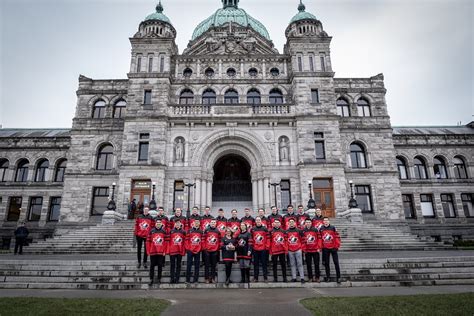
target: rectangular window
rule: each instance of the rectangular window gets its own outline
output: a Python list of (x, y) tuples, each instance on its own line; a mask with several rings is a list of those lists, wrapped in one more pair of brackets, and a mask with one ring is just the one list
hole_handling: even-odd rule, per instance
[(41, 197), (34, 197), (30, 198), (30, 203), (28, 215), (28, 220), (31, 221), (39, 221), (41, 216), (41, 211), (43, 202), (43, 198)]
[(107, 187), (94, 187), (93, 190), (93, 194), (91, 211), (91, 215), (103, 215), (107, 208), (108, 203), (109, 199), (109, 188)]
[(325, 152), (325, 148), (324, 133), (320, 133), (316, 132), (314, 133), (315, 143), (315, 152), (316, 160), (324, 160), (326, 159)]
[(445, 218), (452, 218), (456, 217), (456, 214), (453, 199), (453, 195), (451, 194), (441, 194), (441, 201), (444, 214)]
[(153, 56), (149, 56), (148, 61), (148, 71), (149, 73), (153, 72)]
[(372, 203), (371, 193), (370, 186), (360, 185), (356, 186), (355, 187), (355, 191), (356, 199), (358, 206), (362, 211), (362, 212), (369, 213), (373, 212)]
[(160, 58), (160, 72), (163, 73), (164, 71), (165, 58), (166, 57), (162, 56)]
[(461, 198), (464, 212), (466, 217), (474, 217), (473, 200), (473, 194), (469, 193), (465, 194), (461, 194)]
[(431, 194), (421, 194), (420, 197), (421, 208), (423, 217), (425, 217), (434, 218), (435, 216), (433, 204), (433, 198)]
[(303, 71), (302, 56), (299, 56), (297, 57), (298, 61), (298, 69), (301, 73)]
[(311, 102), (312, 104), (316, 104), (320, 103), (319, 92), (319, 90), (317, 89), (312, 89), (311, 92)]
[(152, 91), (150, 90), (145, 90), (144, 93), (144, 105), (151, 105), (152, 103)]
[(185, 189), (184, 182), (182, 181), (175, 181), (174, 190), (174, 194), (173, 209), (179, 208), (184, 209), (184, 187)]
[(290, 181), (288, 180), (282, 180), (280, 184), (281, 198), (281, 208), (284, 209), (282, 208), (286, 209), (288, 205), (292, 204), (291, 199), (291, 194)]
[(48, 221), (58, 221), (59, 219), (60, 211), (61, 197), (51, 197), (49, 209)]
[(142, 57), (140, 56), (138, 56), (137, 59), (137, 72), (141, 72)]
[(18, 221), (20, 217), (22, 201), (22, 197), (10, 197), (10, 200), (8, 212), (7, 221)]
[(138, 156), (138, 160), (141, 161), (146, 161), (148, 160), (149, 148), (149, 141), (150, 134), (146, 133), (147, 134), (140, 134), (139, 151)]
[(326, 54), (322, 53), (320, 55), (321, 70), (322, 72), (326, 72), (326, 68), (325, 55)]
[(403, 194), (402, 197), (403, 204), (405, 216), (405, 218), (409, 219), (412, 218), (416, 218), (416, 215), (413, 203), (413, 196), (408, 194)]
[(310, 71), (313, 72), (314, 72), (314, 60), (313, 55), (310, 55), (309, 57), (309, 61)]

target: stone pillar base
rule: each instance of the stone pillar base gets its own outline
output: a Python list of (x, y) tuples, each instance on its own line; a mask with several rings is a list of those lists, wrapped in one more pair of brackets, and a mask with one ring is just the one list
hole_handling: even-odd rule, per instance
[(102, 217), (102, 224), (105, 225), (114, 225), (116, 221), (119, 221), (124, 220), (124, 215), (115, 211), (108, 210), (106, 211), (105, 211)]
[(347, 219), (352, 223), (363, 223), (362, 210), (358, 208), (352, 208), (354, 209), (349, 209), (343, 212), (339, 213), (338, 214), (339, 217), (342, 217)]

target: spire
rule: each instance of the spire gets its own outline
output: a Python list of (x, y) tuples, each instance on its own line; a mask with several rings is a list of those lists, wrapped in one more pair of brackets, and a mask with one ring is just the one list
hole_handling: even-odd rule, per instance
[(158, 13), (162, 13), (164, 9), (162, 5), (161, 0), (160, 0), (157, 6), (156, 5), (156, 10)]
[(300, 12), (304, 12), (306, 8), (302, 1), (303, 0), (300, 0), (300, 5), (299, 3), (298, 9)]
[(233, 7), (237, 8), (238, 6), (239, 0), (222, 0), (223, 6), (223, 8), (232, 7)]

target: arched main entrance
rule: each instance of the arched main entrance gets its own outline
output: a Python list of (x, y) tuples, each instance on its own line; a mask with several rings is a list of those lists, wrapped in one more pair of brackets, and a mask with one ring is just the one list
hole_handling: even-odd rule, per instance
[(212, 194), (213, 202), (248, 202), (251, 206), (252, 200), (252, 187), (250, 171), (251, 169), (250, 164), (241, 156), (233, 154), (229, 154), (218, 159), (214, 166), (214, 174), (212, 188)]

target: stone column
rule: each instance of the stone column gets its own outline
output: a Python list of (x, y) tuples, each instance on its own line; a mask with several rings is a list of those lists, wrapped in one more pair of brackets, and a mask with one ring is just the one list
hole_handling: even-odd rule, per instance
[(197, 179), (195, 181), (196, 186), (194, 192), (195, 198), (194, 205), (198, 207), (200, 207), (201, 201), (201, 180)]
[(263, 179), (259, 179), (258, 182), (258, 207), (263, 207), (264, 203), (264, 192), (263, 183)]
[(252, 202), (253, 210), (256, 211), (258, 207), (258, 182), (255, 180), (253, 180), (252, 183)]
[(207, 181), (207, 205), (212, 208), (212, 181)]
[(205, 180), (201, 180), (201, 208), (204, 208), (207, 204), (207, 181)]
[(268, 209), (270, 206), (270, 195), (269, 182), (269, 178), (264, 178), (263, 182), (264, 194), (264, 208)]

